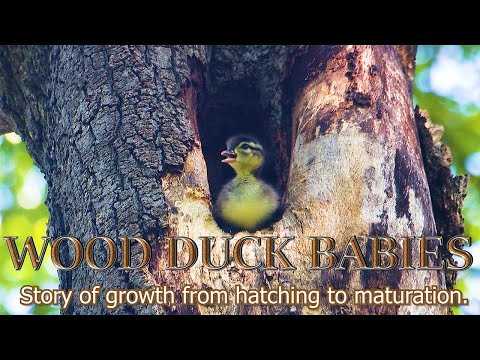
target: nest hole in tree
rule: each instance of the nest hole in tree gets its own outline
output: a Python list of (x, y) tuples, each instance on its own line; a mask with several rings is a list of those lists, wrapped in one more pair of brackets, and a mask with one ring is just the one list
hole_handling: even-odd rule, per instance
[[(291, 144), (285, 144), (291, 139), (291, 134), (282, 133), (282, 129), (276, 129), (270, 121), (271, 115), (268, 108), (262, 106), (258, 90), (248, 81), (241, 82), (237, 81), (224, 86), (213, 94), (209, 93), (204, 99), (202, 108), (199, 112), (198, 122), (203, 154), (206, 162), (209, 186), (213, 204), (214, 204), (223, 186), (235, 176), (234, 170), (227, 164), (220, 162), (223, 158), (220, 153), (226, 149), (226, 142), (229, 137), (239, 134), (245, 134), (255, 137), (263, 146), (265, 150), (265, 157), (264, 164), (257, 176), (275, 188), (283, 200), (288, 178), (289, 158), (279, 149), (289, 149)], [(272, 221), (278, 221), (284, 213), (280, 210)], [(216, 220), (221, 226), (221, 221)]]

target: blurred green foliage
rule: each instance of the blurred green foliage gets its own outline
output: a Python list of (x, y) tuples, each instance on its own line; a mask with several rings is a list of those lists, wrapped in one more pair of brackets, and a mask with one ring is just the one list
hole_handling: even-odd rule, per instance
[[(473, 169), (469, 191), (463, 211), (465, 219), (465, 233), (471, 237), (477, 247), (480, 242), (480, 46), (420, 46), (417, 55), (416, 77), (414, 87), (414, 103), (429, 112), (432, 121), (445, 127), (444, 140), (452, 151), (454, 163), (452, 167), (452, 173), (465, 173), (468, 167)], [(48, 213), (45, 203), (46, 185), (39, 170), (35, 167), (23, 144), (15, 134), (0, 136), (0, 236), (19, 236), (18, 245), (22, 244), (27, 236), (34, 236), (38, 251), (42, 244), (41, 236), (45, 236)], [(14, 270), (4, 241), (0, 241), (0, 314), (13, 313), (58, 314), (58, 307), (44, 306), (25, 307), (18, 304), (18, 288), (25, 284), (36, 285), (43, 288), (58, 288), (58, 281), (55, 269), (50, 260), (48, 251), (40, 271), (33, 271), (30, 260), (26, 259), (23, 269), (19, 271)], [(480, 313), (480, 292), (475, 284), (480, 285), (480, 267), (474, 259), (474, 266), (469, 270), (461, 274), (458, 286), (470, 299), (471, 306), (455, 309), (455, 313)]]
[[(46, 224), (48, 220), (48, 210), (44, 203), (46, 194), (46, 184), (40, 171), (34, 166), (33, 161), (26, 150), (25, 145), (16, 134), (8, 134), (0, 137), (0, 236), (18, 236), (17, 245), (20, 254), (24, 242), (27, 236), (33, 236), (38, 251), (40, 251), (43, 244), (41, 237), (46, 235)], [(28, 254), (21, 271), (14, 270), (5, 240), (0, 242), (0, 314), (16, 313), (25, 314), (59, 314), (59, 307), (47, 306), (23, 306), (19, 304), (19, 288), (25, 284), (38, 286), (44, 288), (58, 288), (58, 281), (55, 268), (50, 259), (50, 254), (48, 250), (40, 270), (34, 272)]]

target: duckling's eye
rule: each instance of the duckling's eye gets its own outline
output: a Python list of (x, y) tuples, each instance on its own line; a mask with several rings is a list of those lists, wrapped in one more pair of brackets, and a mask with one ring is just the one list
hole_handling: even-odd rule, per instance
[(247, 144), (242, 144), (242, 146), (240, 148), (244, 150), (246, 150), (250, 148), (251, 147)]

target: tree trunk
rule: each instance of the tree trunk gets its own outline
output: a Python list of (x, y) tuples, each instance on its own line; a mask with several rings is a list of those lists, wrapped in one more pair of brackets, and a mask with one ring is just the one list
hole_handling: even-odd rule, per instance
[[(441, 235), (459, 235), (464, 231), (460, 212), (467, 182), (464, 178), (452, 179), (445, 156), (432, 151), (440, 146), (422, 114), (414, 113), (411, 97), (415, 52), (414, 46), (23, 46), (0, 48), (0, 132), (14, 130), (22, 136), (32, 157), (45, 175), (48, 184), (49, 236), (73, 235), (84, 242), (94, 236), (109, 236), (119, 244), (122, 236), (141, 236), (151, 243), (154, 255), (149, 267), (142, 270), (93, 270), (85, 264), (73, 271), (59, 271), (61, 289), (85, 289), (97, 284), (106, 289), (146, 288), (156, 285), (167, 285), (178, 293), (186, 284), (199, 289), (227, 289), (231, 294), (238, 283), (244, 288), (273, 287), (284, 285), (325, 290), (329, 285), (343, 289), (392, 287), (406, 289), (435, 285), (442, 288), (453, 286), (454, 278), (443, 271), (371, 271), (307, 270), (311, 265), (311, 236), (330, 236), (336, 240), (339, 257), (351, 236), (436, 236), (435, 218), (450, 219), (449, 226)], [(232, 236), (220, 229), (211, 214), (212, 203), (229, 173), (218, 157), (228, 136), (239, 132), (252, 132), (273, 149), (267, 174), (283, 195), (284, 209), (282, 217), (269, 228), (252, 235), (296, 236), (283, 251), (298, 270), (242, 270), (232, 263), (219, 272), (206, 269), (200, 262), (185, 271), (168, 271), (168, 236), (189, 236), (201, 248), (200, 236), (216, 236), (212, 249), (213, 264), (220, 264), (224, 258), (224, 243), (219, 237)], [(409, 314), (448, 314), (446, 306), (331, 306), (325, 302), (316, 310), (300, 307), (221, 306), (181, 305), (173, 307), (124, 305), (110, 312), (102, 299), (97, 306), (82, 306), (75, 299), (65, 314), (133, 313), (138, 314), (284, 314), (288, 313)], [(248, 242), (244, 251), (248, 261), (265, 258), (265, 249)], [(66, 264), (72, 261), (71, 248), (64, 247), (61, 254)], [(97, 247), (98, 262), (105, 260), (107, 248)], [(187, 260), (188, 248), (180, 248), (179, 262)], [(251, 234), (244, 232), (234, 235), (232, 246), (243, 236)], [(368, 242), (361, 242), (364, 254), (372, 251)], [(418, 262), (418, 248), (413, 245), (413, 263)], [(141, 247), (134, 246), (132, 252), (139, 259)]]

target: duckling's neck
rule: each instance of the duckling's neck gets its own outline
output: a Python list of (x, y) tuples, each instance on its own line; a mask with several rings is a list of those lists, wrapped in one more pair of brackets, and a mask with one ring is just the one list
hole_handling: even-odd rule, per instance
[(256, 178), (254, 173), (250, 171), (242, 170), (237, 170), (236, 168), (236, 178), (239, 179), (254, 179)]

